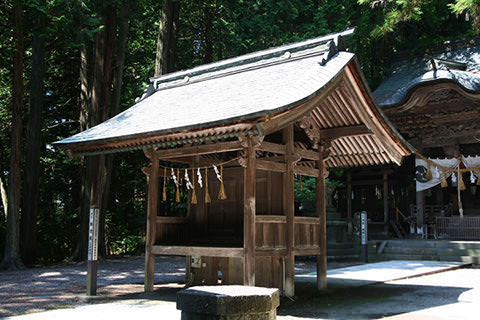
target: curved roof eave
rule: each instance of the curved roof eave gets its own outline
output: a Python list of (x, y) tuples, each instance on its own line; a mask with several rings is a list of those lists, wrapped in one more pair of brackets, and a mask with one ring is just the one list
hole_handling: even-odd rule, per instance
[(424, 73), (423, 75), (417, 77), (404, 86), (400, 86), (398, 90), (390, 96), (382, 98), (377, 95), (378, 104), (383, 108), (394, 107), (405, 103), (414, 91), (419, 87), (444, 82), (456, 83), (463, 91), (470, 93), (480, 93), (480, 75), (472, 72), (457, 70), (435, 70)]
[(66, 139), (56, 142), (55, 145), (62, 148), (74, 148), (78, 145), (105, 143), (112, 141), (127, 140), (156, 135), (164, 135), (187, 130), (200, 130), (205, 128), (251, 121), (269, 114), (282, 112), (300, 104), (317, 94), (347, 65), (354, 55), (347, 52), (339, 52), (328, 60), (322, 67), (320, 63), (323, 55), (319, 55), (252, 70), (210, 80), (158, 91), (120, 114), (94, 127)]

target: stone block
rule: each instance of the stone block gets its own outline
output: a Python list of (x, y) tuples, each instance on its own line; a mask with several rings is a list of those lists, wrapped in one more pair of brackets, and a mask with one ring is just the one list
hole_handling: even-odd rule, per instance
[(278, 289), (233, 285), (224, 285), (220, 286), (201, 286), (191, 287), (177, 293), (177, 309), (182, 310), (182, 320), (239, 320), (269, 320), (276, 319), (276, 310), (279, 305), (280, 294)]

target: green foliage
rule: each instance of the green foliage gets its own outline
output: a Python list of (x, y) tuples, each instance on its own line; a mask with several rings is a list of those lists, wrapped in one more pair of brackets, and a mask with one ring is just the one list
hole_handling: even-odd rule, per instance
[(473, 25), (476, 33), (480, 35), (480, 2), (477, 0), (457, 0), (453, 3), (447, 4), (452, 11), (452, 12), (459, 15), (465, 13), (465, 17), (467, 21), (470, 20), (470, 17), (473, 17)]
[[(424, 0), (396, 0), (392, 1), (376, 0), (357, 0), (360, 5), (368, 5), (373, 9), (380, 6), (383, 17), (383, 22), (375, 26), (371, 32), (371, 35), (376, 38), (380, 38), (401, 28), (401, 25), (411, 24), (413, 22), (417, 22), (423, 19), (426, 12), (435, 12), (438, 16), (427, 15), (435, 20), (443, 18), (437, 14), (448, 15), (466, 13), (467, 22), (470, 15), (474, 17), (473, 27), (476, 33), (480, 33), (480, 3), (476, 0), (457, 0), (453, 3), (450, 1), (435, 1), (435, 2)], [(444, 10), (438, 10), (439, 3), (445, 8), (451, 9), (447, 14)], [(436, 28), (440, 27), (436, 24)]]

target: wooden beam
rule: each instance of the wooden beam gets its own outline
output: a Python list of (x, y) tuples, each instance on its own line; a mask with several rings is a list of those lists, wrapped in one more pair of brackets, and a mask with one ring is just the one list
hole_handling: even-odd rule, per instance
[(311, 160), (318, 160), (319, 156), (318, 157), (318, 152), (316, 151), (305, 149), (299, 148), (295, 148), (295, 154), (300, 156), (301, 158)]
[(180, 157), (184, 157), (200, 155), (204, 154), (219, 153), (231, 151), (235, 151), (243, 149), (240, 141), (229, 141), (227, 142), (223, 142), (196, 146), (182, 147), (177, 148), (173, 149), (165, 149), (154, 151), (157, 155), (158, 159), (163, 160), (175, 158)]
[(270, 171), (283, 173), (286, 172), (286, 167), (285, 163), (282, 163), (265, 160), (257, 159), (255, 165), (258, 170)]
[(295, 217), (294, 220), (295, 224), (308, 224), (310, 225), (321, 224), (321, 219), (316, 217)]
[(320, 222), (319, 231), (319, 241), (320, 253), (317, 257), (317, 287), (319, 290), (323, 290), (327, 288), (327, 270), (326, 225), (326, 187), (325, 178), (323, 173), (327, 170), (323, 160), (324, 146), (319, 146), (319, 159), (317, 163), (317, 166), (320, 173), (316, 180), (316, 212)]
[(357, 125), (353, 126), (349, 126), (330, 128), (320, 130), (320, 135), (323, 140), (332, 140), (348, 136), (356, 136), (361, 135), (374, 134), (364, 125)]
[[(279, 154), (285, 154), (286, 152), (286, 145), (274, 143), (263, 141), (259, 147), (258, 146), (257, 150)], [(296, 147), (295, 149), (294, 147), (294, 153), (302, 158), (310, 160), (318, 160), (318, 155), (316, 151), (300, 148)]]
[(286, 153), (286, 149), (285, 145), (279, 144), (263, 141), (257, 148), (257, 150), (262, 151), (274, 153), (279, 154), (284, 154)]
[(257, 248), (256, 249), (255, 254), (257, 257), (260, 256), (285, 256), (287, 253), (287, 249), (284, 247), (259, 247)]
[(299, 256), (318, 256), (320, 253), (321, 255), (321, 248), (317, 247), (306, 248), (296, 247), (294, 251), (294, 255)]
[(319, 176), (319, 170), (317, 169), (299, 165), (298, 165), (294, 167), (294, 172), (295, 174), (299, 174), (304, 176), (317, 177)]
[(292, 123), (283, 130), (283, 137), (286, 147), (286, 171), (283, 175), (283, 188), (284, 210), (286, 217), (286, 245), (287, 251), (285, 259), (285, 285), (284, 290), (286, 296), (292, 297), (295, 295), (294, 280), (294, 268), (295, 258), (294, 253), (295, 237), (294, 230), (295, 232), (294, 223), (294, 162), (296, 159), (294, 151), (294, 128)]
[(220, 257), (243, 257), (244, 248), (236, 247), (203, 247), (197, 246), (176, 246), (156, 245), (152, 247), (152, 253), (158, 255), (171, 255), (190, 256), (194, 255), (197, 256)]
[(286, 217), (281, 215), (260, 215), (256, 216), (256, 223), (277, 223), (279, 224), (286, 223)]
[(255, 213), (256, 205), (255, 201), (256, 193), (256, 155), (253, 137), (247, 137), (244, 141), (245, 154), (246, 158), (246, 166), (244, 170), (244, 244), (243, 285), (255, 286)]
[(154, 284), (154, 266), (155, 260), (154, 255), (152, 252), (152, 248), (155, 243), (156, 235), (156, 222), (158, 206), (159, 175), (159, 169), (158, 160), (153, 153), (150, 167), (152, 168), (148, 177), (148, 191), (147, 214), (146, 232), (145, 261), (145, 268), (144, 291), (147, 292), (153, 292)]

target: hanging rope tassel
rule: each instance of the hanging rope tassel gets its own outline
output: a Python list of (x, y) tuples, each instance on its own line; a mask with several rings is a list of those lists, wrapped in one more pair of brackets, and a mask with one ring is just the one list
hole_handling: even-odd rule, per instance
[(302, 176), (300, 174), (299, 176), (299, 189), (302, 190), (303, 190)]
[(166, 177), (167, 175), (166, 170), (166, 166), (164, 169), (163, 189), (162, 198), (163, 201), (166, 201)]
[(180, 201), (180, 196), (179, 189), (180, 179), (179, 170), (177, 167), (177, 179), (178, 183), (176, 185), (176, 202), (179, 203)]
[(426, 176), (426, 178), (428, 181), (432, 179), (433, 177), (430, 163), (429, 162), (427, 171)]
[(461, 191), (466, 190), (466, 187), (463, 180), (463, 176), (460, 172), (459, 177), (459, 187)]
[(192, 196), (191, 203), (193, 204), (197, 204), (197, 200), (195, 188), (195, 177), (194, 170), (193, 168), (191, 169), (193, 182), (192, 185), (193, 183), (192, 192)]
[(211, 200), (208, 189), (208, 168), (205, 168), (205, 203), (210, 203), (211, 201)]
[(448, 187), (448, 184), (446, 178), (445, 170), (442, 170), (442, 174), (441, 187), (444, 188)]
[(220, 186), (220, 190), (218, 195), (218, 199), (220, 200), (224, 200), (227, 199), (227, 198), (224, 187), (223, 178), (223, 165), (220, 165), (220, 178), (221, 176), (220, 182), (221, 182)]

